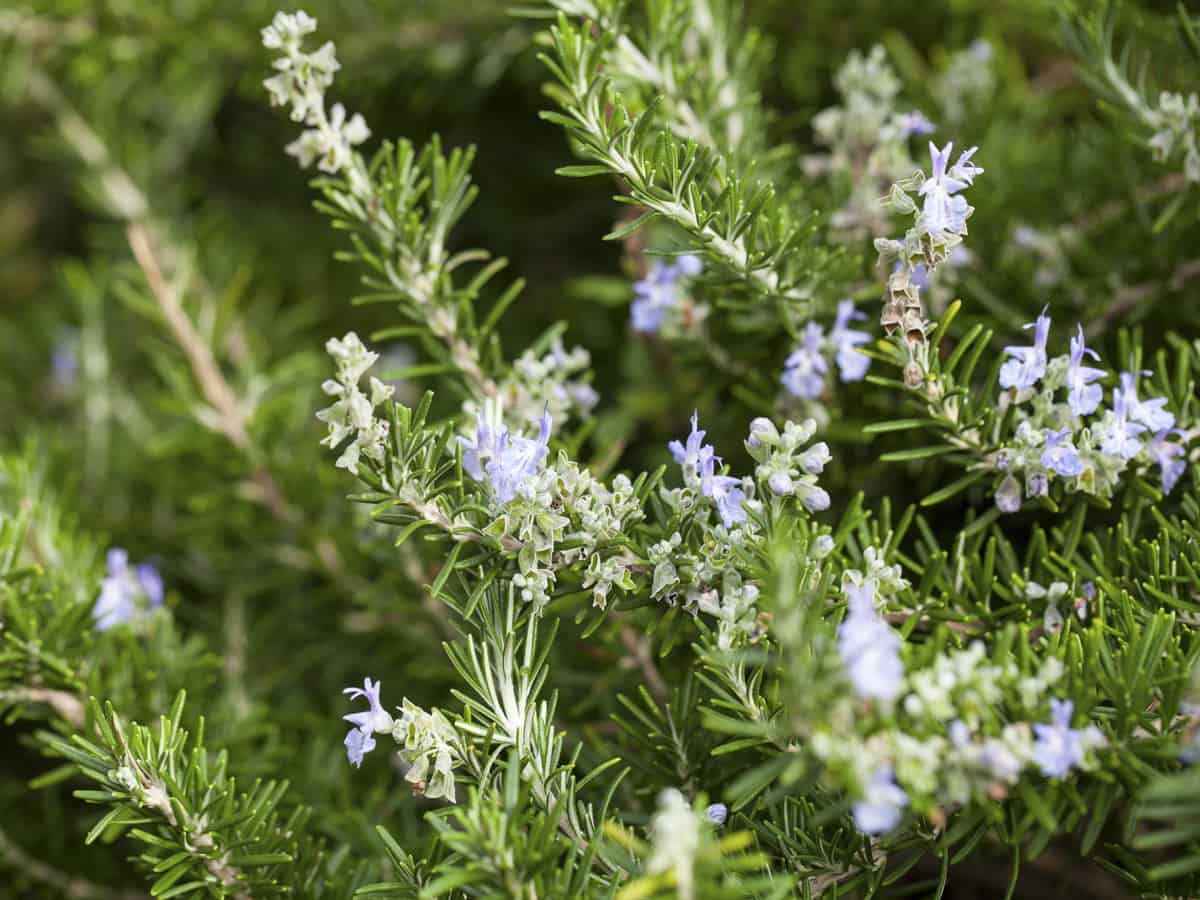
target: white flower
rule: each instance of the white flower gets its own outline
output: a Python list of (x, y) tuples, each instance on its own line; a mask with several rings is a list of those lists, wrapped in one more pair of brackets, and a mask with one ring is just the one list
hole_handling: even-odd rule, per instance
[(651, 821), (650, 830), (653, 850), (646, 869), (652, 873), (674, 872), (678, 894), (680, 900), (690, 900), (694, 895), (693, 872), (695, 856), (700, 844), (702, 821), (677, 789), (670, 788), (661, 792), (658, 799), (658, 809)]

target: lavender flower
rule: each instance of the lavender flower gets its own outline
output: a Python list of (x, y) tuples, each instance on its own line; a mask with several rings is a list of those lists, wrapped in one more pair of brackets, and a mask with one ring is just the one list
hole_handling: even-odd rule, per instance
[(908, 137), (914, 135), (922, 135), (931, 133), (937, 128), (920, 110), (915, 110), (896, 116), (895, 123), (903, 137)]
[(690, 476), (698, 479), (707, 460), (712, 458), (715, 452), (713, 446), (704, 444), (705, 431), (698, 428), (698, 411), (694, 410), (691, 420), (691, 431), (684, 444), (677, 440), (669, 441), (668, 448), (671, 452), (676, 463), (684, 469), (685, 479)]
[(392, 716), (383, 709), (380, 699), (381, 681), (372, 682), (369, 677), (364, 680), (364, 688), (347, 688), (342, 691), (353, 699), (364, 698), (369, 702), (369, 710), (342, 716), (354, 726), (346, 735), (344, 743), (349, 761), (356, 767), (360, 767), (365, 754), (374, 749), (376, 745), (374, 733), (391, 732), (394, 722)]
[(1045, 448), (1041, 457), (1041, 465), (1065, 477), (1071, 477), (1078, 476), (1085, 470), (1077, 450), (1071, 441), (1071, 433), (1070, 429), (1065, 428), (1060, 430), (1047, 430), (1045, 440)]
[(821, 352), (824, 334), (822, 328), (816, 322), (809, 322), (806, 327), (802, 345), (786, 359), (782, 382), (786, 389), (795, 396), (806, 399), (817, 399), (823, 391), (825, 382), (824, 377), (828, 369), (828, 365)]
[(1026, 485), (1026, 492), (1027, 496), (1032, 498), (1048, 496), (1049, 486), (1048, 476), (1042, 472), (1033, 472), (1028, 474)]
[(144, 563), (133, 567), (129, 565), (127, 552), (120, 548), (112, 548), (106, 553), (107, 577), (103, 579), (100, 593), (93, 607), (92, 613), (97, 630), (104, 631), (117, 625), (132, 622), (145, 616), (148, 611), (162, 606), (164, 599), (164, 585), (160, 574), (154, 566)]
[(847, 585), (846, 590), (848, 613), (838, 629), (839, 653), (855, 691), (861, 698), (873, 698), (889, 702), (899, 694), (904, 673), (900, 653), (900, 638), (875, 611), (875, 584), (869, 581), (861, 585)]
[(741, 479), (717, 473), (716, 468), (721, 462), (713, 447), (704, 443), (705, 431), (698, 428), (698, 411), (694, 411), (691, 420), (692, 429), (685, 443), (675, 440), (669, 442), (668, 447), (676, 461), (683, 469), (685, 483), (693, 487), (698, 486), (702, 494), (714, 501), (723, 524), (728, 528), (746, 520), (746, 513), (742, 505), (745, 498)]
[(710, 452), (703, 463), (701, 490), (704, 495), (713, 499), (723, 524), (728, 528), (747, 519), (743, 504), (745, 494), (741, 487), (741, 480), (734, 477), (715, 473), (715, 466), (720, 460)]
[(956, 194), (972, 184), (975, 176), (982, 173), (983, 169), (971, 163), (971, 159), (978, 148), (973, 147), (961, 154), (957, 162), (947, 172), (947, 166), (954, 143), (949, 142), (940, 150), (931, 142), (929, 146), (931, 161), (931, 175), (921, 185), (917, 193), (925, 198), (920, 221), (931, 235), (953, 234), (962, 235), (966, 230), (966, 219), (970, 210), (965, 198)]
[(505, 506), (539, 473), (541, 464), (548, 454), (548, 441), (551, 429), (551, 418), (547, 409), (539, 421), (539, 433), (536, 439), (511, 436), (507, 427), (502, 424), (498, 404), (490, 404), (478, 413), (476, 434), (472, 438), (460, 436), (458, 440), (463, 448), (463, 468), (477, 481), (490, 483), (498, 503)]
[(866, 788), (863, 799), (853, 804), (853, 815), (856, 826), (860, 832), (870, 835), (882, 834), (895, 828), (901, 817), (901, 811), (909, 802), (906, 793), (895, 783), (892, 768), (882, 765), (874, 774)]
[(1152, 460), (1160, 466), (1161, 477), (1164, 493), (1169, 494), (1186, 468), (1186, 464), (1183, 458), (1184, 447), (1167, 439), (1173, 435), (1182, 436), (1183, 432), (1176, 429), (1163, 429), (1156, 434), (1145, 448)]
[(829, 340), (835, 349), (837, 363), (843, 383), (863, 380), (870, 365), (870, 358), (855, 349), (870, 341), (870, 335), (865, 332), (847, 327), (851, 321), (866, 319), (865, 314), (856, 311), (852, 300), (847, 299), (839, 302), (835, 322), (829, 336)]
[(1028, 323), (1025, 328), (1034, 328), (1034, 344), (1030, 347), (1008, 346), (1003, 351), (1011, 358), (1002, 365), (999, 377), (1001, 387), (1021, 390), (1033, 387), (1045, 374), (1047, 363), (1046, 347), (1051, 321), (1044, 309), (1034, 323)]
[(1101, 386), (1091, 383), (1105, 377), (1106, 371), (1081, 364), (1086, 354), (1098, 362), (1100, 356), (1094, 351), (1086, 348), (1082, 326), (1078, 325), (1078, 334), (1070, 340), (1070, 356), (1066, 376), (1066, 383), (1068, 390), (1068, 403), (1073, 414), (1077, 416), (1089, 415), (1095, 411), (1102, 400), (1103, 390)]
[(714, 803), (707, 807), (705, 813), (705, 818), (711, 822), (718, 826), (724, 825), (727, 819), (728, 813), (728, 809), (726, 805), (722, 803)]
[(1063, 778), (1070, 770), (1082, 766), (1086, 749), (1103, 741), (1101, 734), (1094, 726), (1082, 730), (1072, 729), (1070, 725), (1073, 709), (1073, 702), (1069, 700), (1063, 701), (1051, 699), (1051, 724), (1037, 723), (1033, 725), (1036, 740), (1033, 750), (1033, 757), (1041, 769), (1043, 775), (1054, 778)]
[(997, 507), (1004, 513), (1013, 513), (1019, 510), (1021, 505), (1021, 485), (1012, 474), (1007, 474), (1002, 480), (997, 490), (995, 499)]
[[(1171, 429), (1175, 426), (1175, 416), (1165, 409), (1168, 399), (1160, 397), (1140, 402), (1137, 393), (1136, 384), (1138, 372), (1121, 372), (1120, 382), (1128, 416), (1133, 421), (1144, 425), (1147, 430), (1155, 432)], [(1140, 374), (1151, 374), (1145, 371)]]
[(1146, 430), (1146, 425), (1129, 422), (1126, 392), (1122, 389), (1113, 388), (1113, 410), (1109, 412), (1100, 428), (1101, 442), (1101, 451), (1108, 456), (1126, 460), (1132, 459), (1141, 449), (1141, 443), (1137, 436)]
[(631, 319), (633, 330), (644, 333), (654, 333), (658, 331), (667, 312), (678, 305), (678, 285), (683, 278), (696, 276), (702, 269), (702, 263), (698, 257), (689, 254), (678, 257), (674, 263), (664, 263), (659, 260), (654, 261), (647, 276), (634, 284), (635, 299), (631, 305)]

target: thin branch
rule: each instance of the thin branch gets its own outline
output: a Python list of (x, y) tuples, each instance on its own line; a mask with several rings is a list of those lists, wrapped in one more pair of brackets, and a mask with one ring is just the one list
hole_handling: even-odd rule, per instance
[[(208, 344), (197, 331), (191, 319), (184, 310), (174, 287), (167, 279), (155, 254), (147, 228), (141, 221), (132, 221), (126, 228), (128, 243), (173, 336), (185, 355), (205, 399), (217, 414), (217, 428), (238, 450), (253, 457), (253, 447), (246, 425), (246, 416), (234, 392), (224, 377)], [(259, 465), (252, 476), (264, 503), (276, 517), (285, 522), (295, 521), (295, 517), (270, 473)]]
[(96, 884), (80, 877), (71, 875), (29, 855), (24, 849), (11, 840), (4, 831), (0, 828), (0, 857), (10, 868), (18, 870), (30, 879), (52, 887), (63, 896), (72, 900), (147, 900), (147, 895), (134, 891), (123, 891)]
[(669, 698), (669, 688), (665, 680), (657, 668), (650, 649), (650, 641), (645, 635), (640, 633), (630, 624), (622, 623), (620, 631), (620, 638), (632, 662), (638, 667), (649, 690), (656, 700), (665, 704)]
[(21, 687), (0, 692), (0, 701), (15, 703), (34, 703), (48, 706), (65, 721), (75, 729), (81, 729), (85, 723), (85, 712), (83, 704), (75, 695), (65, 691), (47, 688)]

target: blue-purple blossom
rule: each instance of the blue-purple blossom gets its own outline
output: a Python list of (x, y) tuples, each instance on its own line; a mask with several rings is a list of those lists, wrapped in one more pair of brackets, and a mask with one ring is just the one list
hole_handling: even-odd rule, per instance
[(698, 411), (694, 410), (691, 420), (691, 430), (684, 444), (675, 439), (669, 442), (668, 447), (676, 463), (684, 469), (686, 475), (699, 476), (706, 459), (712, 458), (715, 452), (714, 448), (710, 445), (704, 444), (705, 430), (698, 429)]
[[(1121, 390), (1124, 396), (1125, 406), (1129, 419), (1142, 425), (1149, 431), (1156, 432), (1173, 428), (1176, 423), (1174, 415), (1165, 409), (1168, 399), (1161, 397), (1142, 401), (1138, 398), (1136, 385), (1138, 372), (1122, 372), (1120, 378)], [(1149, 374), (1147, 371), (1139, 374)]]
[(1108, 456), (1128, 460), (1136, 456), (1141, 449), (1141, 442), (1138, 436), (1147, 430), (1145, 425), (1129, 421), (1126, 394), (1123, 389), (1113, 388), (1113, 409), (1107, 417), (1101, 428), (1101, 451)]
[(1176, 429), (1163, 429), (1154, 436), (1146, 447), (1147, 452), (1153, 461), (1159, 465), (1164, 493), (1169, 494), (1185, 470), (1184, 447), (1168, 439), (1173, 436), (1182, 436), (1183, 432)]
[(1049, 491), (1049, 483), (1048, 476), (1042, 472), (1034, 472), (1027, 474), (1026, 491), (1027, 496), (1033, 498), (1047, 496)]
[(108, 551), (106, 559), (107, 573), (101, 584), (101, 591), (93, 607), (92, 613), (97, 630), (105, 631), (117, 625), (133, 621), (152, 609), (163, 606), (164, 597), (164, 585), (160, 574), (154, 566), (146, 563), (130, 566), (127, 552), (120, 548), (113, 548)]
[(734, 477), (717, 473), (716, 468), (721, 462), (713, 447), (704, 443), (705, 431), (698, 428), (698, 411), (694, 411), (691, 420), (691, 431), (685, 443), (675, 440), (669, 442), (668, 447), (676, 461), (684, 470), (685, 481), (698, 478), (701, 493), (713, 500), (724, 525), (730, 527), (746, 520), (746, 513), (742, 504), (745, 498), (741, 480)]
[(950, 724), (948, 728), (948, 735), (951, 745), (959, 749), (966, 747), (970, 742), (970, 731), (967, 725), (959, 719), (955, 719)]
[(380, 698), (381, 681), (372, 682), (369, 677), (364, 680), (364, 688), (347, 688), (342, 691), (353, 699), (363, 698), (367, 700), (369, 705), (368, 710), (346, 715), (342, 717), (354, 726), (346, 735), (344, 743), (349, 761), (356, 767), (361, 766), (364, 755), (374, 749), (376, 745), (374, 734), (381, 732), (391, 732), (393, 725), (393, 718), (382, 706)]
[(1043, 775), (1053, 778), (1064, 778), (1071, 769), (1082, 766), (1087, 747), (1102, 740), (1097, 730), (1093, 727), (1083, 730), (1072, 729), (1070, 725), (1074, 707), (1072, 701), (1051, 699), (1051, 720), (1050, 724), (1034, 723), (1035, 741), (1033, 749), (1033, 758), (1040, 768)]
[(1085, 469), (1077, 451), (1072, 442), (1070, 429), (1065, 428), (1060, 430), (1046, 430), (1044, 449), (1041, 458), (1041, 465), (1065, 477), (1079, 476)]
[(775, 494), (779, 496), (790, 496), (794, 489), (794, 482), (790, 475), (785, 471), (776, 471), (769, 476), (768, 481), (768, 488)]
[(782, 382), (786, 389), (795, 396), (805, 399), (816, 399), (823, 393), (828, 365), (821, 351), (824, 336), (822, 327), (815, 322), (809, 322), (805, 329), (802, 345), (786, 359)]
[(887, 766), (881, 766), (873, 775), (865, 790), (863, 798), (853, 804), (852, 810), (855, 824), (860, 832), (870, 835), (882, 834), (894, 829), (900, 820), (903, 808), (907, 806), (909, 802), (907, 795), (895, 782), (892, 769)]
[(908, 137), (914, 135), (922, 135), (931, 133), (937, 128), (920, 110), (914, 110), (897, 116), (896, 123), (903, 137)]
[(644, 333), (653, 333), (658, 331), (667, 312), (678, 304), (679, 297), (678, 286), (681, 279), (698, 275), (702, 269), (702, 263), (698, 257), (689, 254), (678, 257), (673, 264), (655, 260), (645, 278), (633, 284), (635, 298), (631, 306), (631, 321), (633, 330)]
[(702, 473), (701, 486), (702, 493), (714, 501), (723, 524), (728, 528), (747, 519), (743, 504), (745, 494), (741, 486), (741, 480), (734, 477), (715, 473), (715, 466), (720, 460), (711, 454), (705, 461)]
[(973, 147), (961, 154), (957, 162), (947, 171), (948, 162), (953, 149), (953, 143), (949, 142), (940, 150), (930, 141), (931, 175), (921, 185), (917, 194), (925, 198), (920, 220), (930, 234), (964, 234), (969, 207), (964, 197), (954, 195), (971, 185), (975, 176), (982, 173), (983, 169), (970, 162), (977, 148)]
[(1078, 334), (1070, 340), (1070, 356), (1066, 376), (1066, 385), (1068, 389), (1068, 403), (1073, 414), (1077, 416), (1089, 415), (1097, 409), (1103, 397), (1103, 389), (1100, 385), (1091, 383), (1103, 378), (1106, 374), (1104, 370), (1083, 365), (1082, 361), (1085, 354), (1098, 361), (1099, 355), (1085, 346), (1083, 327), (1078, 325)]
[(847, 585), (846, 592), (848, 608), (846, 616), (838, 630), (839, 652), (854, 690), (862, 698), (872, 698), (890, 702), (900, 693), (904, 673), (900, 653), (900, 638), (875, 610), (875, 584), (868, 582), (861, 585)]
[(998, 487), (995, 499), (997, 507), (1004, 513), (1013, 513), (1019, 510), (1021, 505), (1021, 485), (1012, 474), (1007, 474), (1001, 481)]
[(870, 358), (859, 352), (856, 348), (870, 341), (870, 335), (866, 332), (847, 327), (851, 321), (866, 319), (865, 314), (856, 311), (852, 300), (848, 299), (839, 302), (835, 322), (829, 336), (829, 341), (835, 348), (837, 364), (842, 382), (858, 381), (864, 378), (870, 365)]
[(538, 438), (512, 437), (507, 427), (502, 424), (498, 406), (491, 405), (486, 414), (481, 410), (477, 417), (477, 428), (474, 437), (458, 437), (463, 449), (463, 467), (475, 480), (490, 483), (500, 506), (506, 504), (515, 498), (523, 486), (538, 475), (542, 463), (548, 454), (548, 441), (551, 429), (551, 418), (547, 409), (539, 421)]
[(1034, 343), (1031, 347), (1009, 346), (1004, 349), (1005, 354), (1011, 358), (1000, 367), (999, 382), (1001, 387), (1021, 390), (1033, 387), (1045, 374), (1047, 363), (1046, 345), (1051, 321), (1044, 309), (1034, 323), (1028, 323), (1025, 328), (1034, 328)]
[(705, 811), (705, 818), (711, 822), (718, 826), (724, 825), (727, 819), (728, 813), (728, 809), (726, 805), (722, 803), (715, 803), (708, 806)]

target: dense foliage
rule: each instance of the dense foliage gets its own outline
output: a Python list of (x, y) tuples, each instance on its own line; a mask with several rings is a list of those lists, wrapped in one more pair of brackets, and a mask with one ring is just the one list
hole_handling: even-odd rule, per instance
[(1200, 18), (1184, 4), (785, 2), (615, 0), (323, 2), (281, 12), (258, 0), (32, 0), (0, 10), (0, 270), (9, 312), (0, 323), (0, 880), (11, 897), (1043, 897), (1066, 888), (1094, 898), (1200, 895), (1200, 639), (1200, 306), (1200, 96)]

